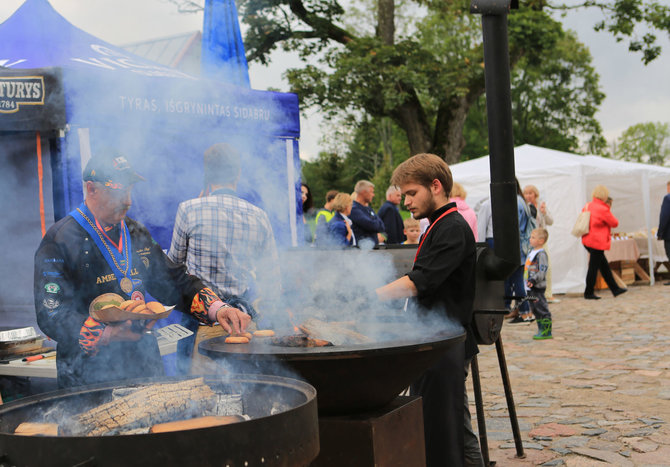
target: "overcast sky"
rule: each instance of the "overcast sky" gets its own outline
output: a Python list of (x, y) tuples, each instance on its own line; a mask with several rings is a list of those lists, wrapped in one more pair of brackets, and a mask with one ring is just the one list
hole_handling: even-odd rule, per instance
[[(589, 47), (593, 56), (595, 67), (601, 78), (601, 85), (606, 97), (597, 116), (608, 141), (616, 138), (629, 126), (638, 123), (652, 121), (670, 122), (670, 40), (667, 35), (661, 38), (662, 56), (647, 66), (643, 65), (638, 54), (628, 53), (626, 43), (618, 43), (608, 34), (594, 32), (592, 28), (599, 17), (597, 13), (571, 13), (563, 22), (567, 27), (576, 31), (581, 41)], [(53, 7), (77, 27), (108, 42), (119, 45), (199, 30), (202, 25), (202, 14), (181, 14), (176, 11), (176, 7), (166, 0), (49, 0)], [(250, 66), (251, 87), (255, 89), (266, 89), (270, 87), (286, 91), (289, 85), (280, 77), (285, 69), (299, 64), (299, 59), (283, 54), (277, 54), (270, 68), (257, 65)], [(318, 117), (301, 118), (301, 156), (305, 158), (315, 157), (319, 150), (320, 126)], [(4, 21), (22, 4), (24, 0), (0, 0), (0, 21)]]

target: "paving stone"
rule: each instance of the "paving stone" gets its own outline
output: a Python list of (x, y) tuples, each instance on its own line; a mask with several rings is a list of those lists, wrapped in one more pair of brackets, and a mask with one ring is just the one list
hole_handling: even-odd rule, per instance
[(521, 407), (538, 407), (542, 408), (551, 407), (552, 403), (551, 402), (543, 401), (527, 401), (520, 404), (518, 405)]
[(562, 459), (558, 458), (541, 464), (541, 466), (550, 467), (556, 466), (565, 465), (565, 461)]
[(653, 442), (640, 438), (631, 438), (625, 442), (631, 447), (633, 451), (643, 453), (652, 452), (658, 449), (659, 445)]
[(590, 436), (597, 436), (607, 432), (607, 430), (600, 428), (595, 428), (597, 429), (592, 429), (583, 431), (581, 435)]
[(529, 436), (532, 436), (532, 438), (537, 441), (541, 442), (542, 441), (552, 441), (553, 439), (553, 437), (549, 436), (533, 436), (529, 433)]
[[(525, 441), (521, 441), (524, 449), (529, 449), (542, 450), (545, 448), (541, 444), (532, 442)], [(514, 443), (505, 443), (500, 445), (499, 444), (499, 448), (504, 449), (512, 449), (516, 447)]]
[(599, 436), (599, 439), (605, 441), (611, 441), (613, 442), (618, 440), (621, 434), (614, 431), (609, 431)]
[(548, 437), (552, 438), (557, 437), (562, 437), (573, 436), (577, 434), (577, 430), (568, 426), (558, 423), (551, 423), (539, 426), (534, 428), (529, 432), (529, 436), (533, 438), (540, 437)]
[(564, 420), (557, 422), (560, 424), (566, 425), (579, 424), (589, 423), (594, 421), (593, 418), (584, 416), (585, 417), (581, 417)]
[(500, 431), (488, 432), (487, 430), (487, 437), (489, 440), (502, 441), (506, 441), (513, 440), (513, 434), (510, 430), (510, 432), (504, 432)]
[(643, 453), (631, 452), (631, 460), (638, 465), (646, 467), (660, 466), (667, 467), (670, 459), (670, 446), (664, 446), (653, 452)]
[(631, 456), (631, 452), (629, 451), (619, 451), (619, 454), (625, 457), (630, 458)]
[(658, 444), (666, 445), (670, 445), (670, 435), (666, 434), (658, 433), (656, 433), (648, 437), (648, 439)]
[(659, 392), (658, 395), (659, 398), (665, 400), (670, 400), (670, 391), (665, 390)]
[(553, 447), (561, 447), (566, 448), (581, 447), (586, 445), (589, 441), (589, 437), (583, 436), (571, 436), (564, 438), (560, 438), (554, 441)]
[(651, 417), (647, 418), (638, 418), (637, 420), (644, 423), (648, 425), (652, 425), (665, 423), (666, 422), (662, 419), (658, 417)]
[(552, 447), (551, 450), (556, 452), (562, 455), (566, 455), (571, 453), (572, 452), (570, 449), (559, 447)]
[(637, 437), (648, 436), (653, 435), (655, 431), (654, 428), (642, 428), (622, 434), (623, 437)]
[(582, 447), (578, 447), (571, 450), (575, 453), (591, 458), (599, 460), (623, 467), (634, 467), (633, 463), (617, 453), (615, 453)]
[(600, 438), (595, 438), (588, 442), (587, 447), (600, 450), (615, 452), (619, 451), (622, 447), (620, 443), (604, 440)]
[(595, 429), (600, 427), (596, 424), (592, 423), (587, 423), (589, 424), (583, 424), (582, 427), (588, 429)]

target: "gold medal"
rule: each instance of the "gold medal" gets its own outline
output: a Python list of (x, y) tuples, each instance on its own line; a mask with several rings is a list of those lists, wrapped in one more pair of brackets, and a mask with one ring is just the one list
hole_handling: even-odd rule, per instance
[(120, 281), (120, 286), (123, 292), (127, 294), (131, 293), (133, 289), (133, 284), (132, 282), (129, 278), (125, 277)]

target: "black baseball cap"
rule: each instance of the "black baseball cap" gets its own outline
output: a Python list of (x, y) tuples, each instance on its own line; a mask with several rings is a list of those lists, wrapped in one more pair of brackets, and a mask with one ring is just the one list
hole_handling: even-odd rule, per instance
[(93, 155), (87, 164), (83, 174), (83, 181), (94, 181), (102, 183), (106, 186), (115, 189), (119, 189), (127, 187), (139, 181), (144, 181), (145, 179), (134, 171), (124, 155), (117, 151), (104, 151), (98, 154)]

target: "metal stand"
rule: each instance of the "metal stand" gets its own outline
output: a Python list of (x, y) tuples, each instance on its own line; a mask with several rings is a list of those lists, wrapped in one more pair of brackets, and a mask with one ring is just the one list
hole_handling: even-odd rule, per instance
[[(516, 458), (525, 458), (526, 456), (524, 452), (512, 390), (509, 375), (507, 369), (506, 360), (501, 335), (495, 342), (501, 376), (505, 393), (509, 417), (513, 434), (516, 450)], [(475, 355), (471, 362), (471, 369), (476, 408), (480, 445), (485, 466), (493, 466), (496, 462), (491, 462), (489, 456), (488, 440), (486, 432), (485, 417), (477, 357)]]

